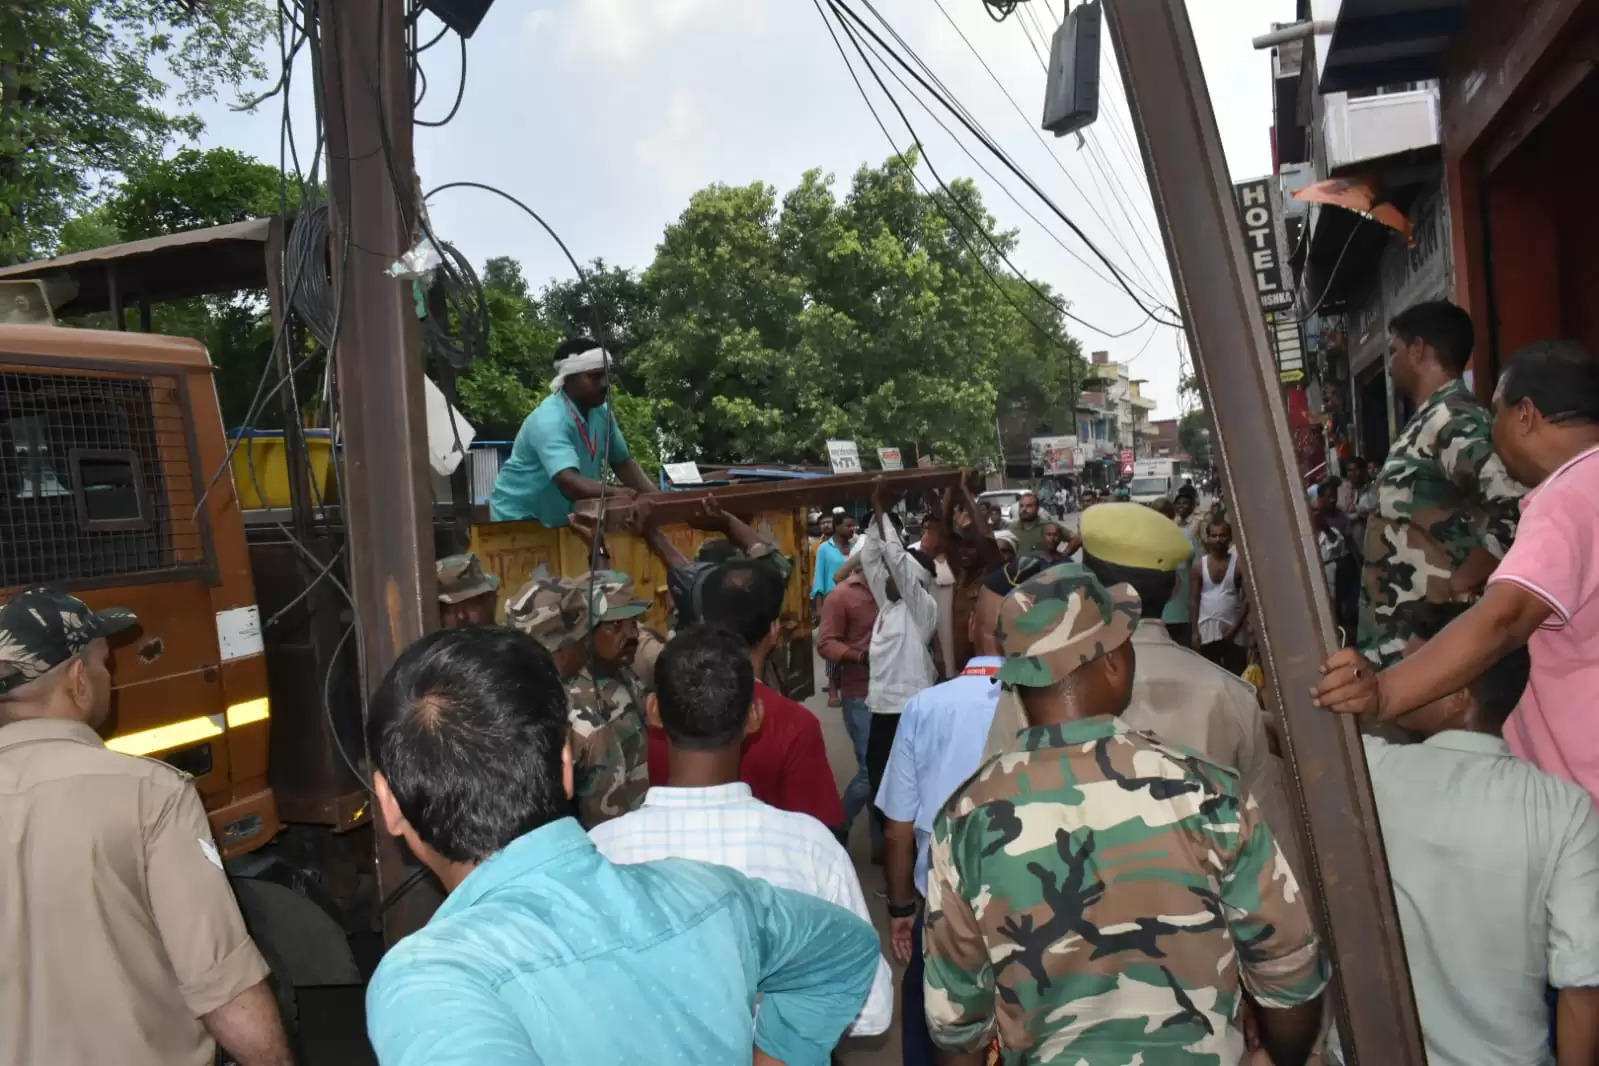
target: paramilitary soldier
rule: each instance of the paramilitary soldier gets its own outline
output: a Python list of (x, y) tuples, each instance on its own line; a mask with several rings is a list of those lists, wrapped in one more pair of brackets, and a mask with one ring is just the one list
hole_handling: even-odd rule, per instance
[(926, 1012), (934, 1042), (958, 1055), (947, 1062), (980, 1063), (993, 1050), (1007, 1066), (1054, 1062), (1085, 1066), (1173, 1063), (1233, 1066), (1244, 1056), (1244, 1038), (1235, 1024), (1244, 988), (1258, 1005), (1263, 1045), (1279, 1066), (1302, 1066), (1319, 1033), (1321, 992), (1330, 974), (1296, 881), (1251, 798), (1240, 791), (1236, 775), (1184, 749), (1131, 730), (1117, 717), (1129, 702), (1136, 656), (1129, 640), (1141, 610), (1137, 592), (1127, 584), (1106, 587), (1079, 566), (1060, 563), (1018, 586), (1003, 602), (996, 635), (1007, 660), (996, 677), (1008, 688), (1001, 700), (1020, 700), (1028, 723), (1013, 751), (992, 758), (954, 794), (934, 824), (925, 937)]
[(553, 655), (567, 688), (574, 771), (574, 797), (580, 822), (586, 829), (639, 807), (648, 788), (648, 747), (641, 688), (630, 667), (640, 645), (637, 619), (650, 605), (636, 596), (630, 577), (619, 571), (598, 571), (563, 580), (538, 573), (507, 606), (508, 624), (540, 641)]
[(1465, 311), (1443, 300), (1413, 305), (1389, 322), (1390, 371), (1394, 384), (1416, 407), (1375, 478), (1377, 509), (1367, 520), (1358, 644), (1364, 655), (1386, 666), (1398, 662), (1413, 631), (1410, 616), (1419, 605), (1450, 602), (1478, 592), (1514, 537), (1523, 487), (1511, 477), (1493, 450), (1490, 415), (1462, 380), (1474, 342), (1473, 324)]

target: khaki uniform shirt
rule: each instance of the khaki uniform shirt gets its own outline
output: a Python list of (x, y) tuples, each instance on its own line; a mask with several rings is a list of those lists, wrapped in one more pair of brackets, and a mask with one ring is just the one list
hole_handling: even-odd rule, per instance
[(0, 992), (0, 1063), (69, 1065), (115, 1063), (119, 1066), (211, 1066), (216, 1046), (198, 1018), (224, 1005), (268, 976), (269, 969), (248, 935), (219, 857), (202, 803), (186, 776), (163, 763), (109, 752), (95, 732), (83, 723), (49, 718), (0, 726)]

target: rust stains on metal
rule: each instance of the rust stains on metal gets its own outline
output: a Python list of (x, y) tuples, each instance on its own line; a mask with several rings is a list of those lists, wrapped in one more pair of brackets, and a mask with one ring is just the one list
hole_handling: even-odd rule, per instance
[(1422, 1066), (1426, 1059), (1361, 742), (1352, 721), (1311, 707), (1308, 692), (1319, 676), (1318, 665), (1337, 642), (1298, 484), (1283, 400), (1247, 265), (1243, 235), (1184, 0), (1107, 0), (1106, 14), (1167, 249), (1204, 399), (1214, 418), (1230, 506), (1237, 518), (1248, 583), (1261, 616), (1265, 659), (1285, 740), (1322, 929), (1338, 972), (1337, 1011), (1346, 1061), (1385, 1066)]

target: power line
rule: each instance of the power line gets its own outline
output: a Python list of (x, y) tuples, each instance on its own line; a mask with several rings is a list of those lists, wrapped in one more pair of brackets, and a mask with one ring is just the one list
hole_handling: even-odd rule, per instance
[[(1144, 256), (1142, 263), (1122, 244), (1122, 249), (1128, 256), (1134, 270), (1139, 271), (1141, 279), (1153, 289), (1161, 288), (1153, 279), (1161, 275), (1155, 259), (1142, 239), (1118, 193), (1119, 187), (1110, 176), (1110, 168), (1103, 164), (1094, 130), (1091, 126), (1084, 133), (1083, 143), (1087, 149), (1090, 169), (1095, 171), (1100, 179), (1101, 207), (1107, 217), (1110, 213), (1108, 203), (1114, 203), (1128, 227), (1128, 231)], [(1039, 44), (1034, 40), (1034, 30), (1045, 40), (1044, 49), (1048, 50), (1048, 39), (1033, 15), (1030, 29), (1027, 9), (1016, 19), (1039, 61), (1040, 67), (1047, 80), (1049, 68)], [(1148, 267), (1148, 273), (1143, 272), (1143, 267)]]
[[(1000, 293), (1034, 329), (1052, 343), (1066, 351), (1069, 358), (1075, 357), (1069, 346), (1056, 337), (1054, 333), (1031, 316), (1003, 285), (980, 253), (971, 243), (960, 226), (928, 188), (912, 167), (910, 173), (913, 179), (943, 217), (951, 230), (967, 249), (973, 259), (984, 272), (995, 287)], [(812, 0), (813, 4), (822, 20), (851, 78), (874, 120), (896, 154), (902, 158), (904, 154), (897, 144), (860, 80), (833, 26), (821, 5), (821, 0)], [(858, 40), (850, 34), (849, 27), (840, 18), (840, 26), (850, 38), (852, 43), (861, 57), (862, 62), (874, 76), (887, 96), (887, 89), (872, 69)], [(959, 200), (951, 194), (933, 169), (931, 162), (926, 157), (924, 152), (923, 159), (948, 196), (951, 202), (960, 208)], [(968, 220), (973, 222), (976, 229), (986, 235), (986, 230), (968, 215)], [(1016, 270), (1006, 258), (1006, 265)], [(897, 105), (890, 96), (890, 102), (898, 109)], [(912, 132), (913, 140), (916, 135)], [(999, 253), (1003, 259), (1003, 253)]]
[[(1009, 103), (1012, 109), (1072, 187), (1090, 208), (1094, 207), (1089, 196), (1059, 156), (1058, 152), (1045, 140), (1032, 120), (1024, 113), (1019, 104), (1006, 86), (940, 0), (933, 0), (943, 16)], [(1110, 239), (1129, 260), (1133, 258), (1112, 227), (1103, 211), (1098, 217)], [(1142, 291), (1153, 301), (1162, 302), (1162, 297), (1140, 284)]]
[[(1006, 196), (1074, 259), (1097, 278), (1120, 291), (1121, 285), (1072, 248), (1057, 234), (1046, 226), (1035, 214), (1022, 204), (1012, 191), (984, 166), (964, 143), (918, 94), (914, 92), (891, 66), (888, 71), (895, 79), (940, 126), (957, 146)], [(972, 124), (978, 128), (997, 153), (1004, 152), (997, 140), (956, 96), (869, 0), (865, 0), (866, 6), (918, 66), (952, 101)], [(1070, 174), (1051, 153), (1052, 158), (1081, 195), (1082, 191)], [(1141, 291), (1152, 300), (1160, 302), (1159, 296), (1140, 285)], [(1012, 105), (1023, 119), (1024, 125), (1031, 127), (1012, 99)], [(1009, 94), (1002, 83), (995, 78), (996, 83), (1009, 100)], [(1033, 131), (1042, 146), (1048, 151), (1048, 145)], [(1116, 240), (1115, 234), (1107, 228), (1112, 240)], [(982, 62), (982, 57), (978, 53), (977, 58)], [(1004, 153), (1006, 158), (1011, 158), (1008, 153)], [(959, 27), (955, 26), (956, 32), (960, 32)], [(944, 17), (949, 18), (947, 10)]]
[(1115, 276), (1124, 289), (1145, 314), (1174, 328), (1180, 323), (1158, 317), (1137, 295), (1122, 272), (1084, 232), (1076, 222), (1000, 149), (994, 144), (942, 94), (935, 89), (843, 0), (829, 0), (829, 4), (837, 12), (843, 12), (869, 36), (929, 94), (962, 122), (972, 134), (1019, 178), (1086, 244), (1095, 255)]
[(1076, 322), (1086, 328), (1113, 338), (1125, 336), (1140, 328), (1140, 323), (1120, 332), (1108, 331), (1089, 322), (1069, 311), (1065, 305), (1035, 283), (1009, 259), (1008, 252), (1000, 246), (980, 219), (974, 217), (938, 173), (924, 144), (896, 99), (871, 63), (859, 38), (847, 24), (841, 24), (863, 62), (921, 151), (930, 172), (945, 194), (984, 239), (1006, 266), (1040, 298), (1069, 320)]
[(932, 107), (915, 92), (896, 71), (889, 67), (888, 72), (901, 87), (946, 134), (951, 140), (990, 181), (1067, 254), (1100, 280), (1120, 292), (1120, 286), (1091, 261), (1087, 259), (1065, 242), (1060, 235), (1050, 228), (1001, 181), (986, 166), (966, 145)]

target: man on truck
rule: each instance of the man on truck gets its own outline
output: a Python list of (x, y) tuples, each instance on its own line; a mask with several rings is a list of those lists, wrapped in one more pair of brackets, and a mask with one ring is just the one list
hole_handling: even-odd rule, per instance
[[(500, 471), (489, 501), (492, 521), (536, 520), (550, 529), (565, 526), (578, 500), (651, 494), (656, 488), (631, 454), (607, 402), (612, 359), (596, 340), (582, 336), (561, 343), (555, 352), (556, 374), (550, 385), (551, 394), (525, 420), (516, 437), (511, 454)], [(606, 487), (602, 481), (607, 462), (624, 484), (622, 488)]]
[(0, 958), (0, 1063), (117, 1063), (126, 1066), (212, 1066), (218, 1041), (240, 1066), (290, 1066), (292, 1060), (265, 961), (245, 929), (200, 797), (186, 775), (162, 762), (107, 751), (96, 730), (110, 714), (109, 638), (138, 625), (125, 608), (94, 612), (74, 596), (44, 588), (29, 588), (0, 607), (0, 823), (9, 829), (0, 856)]

